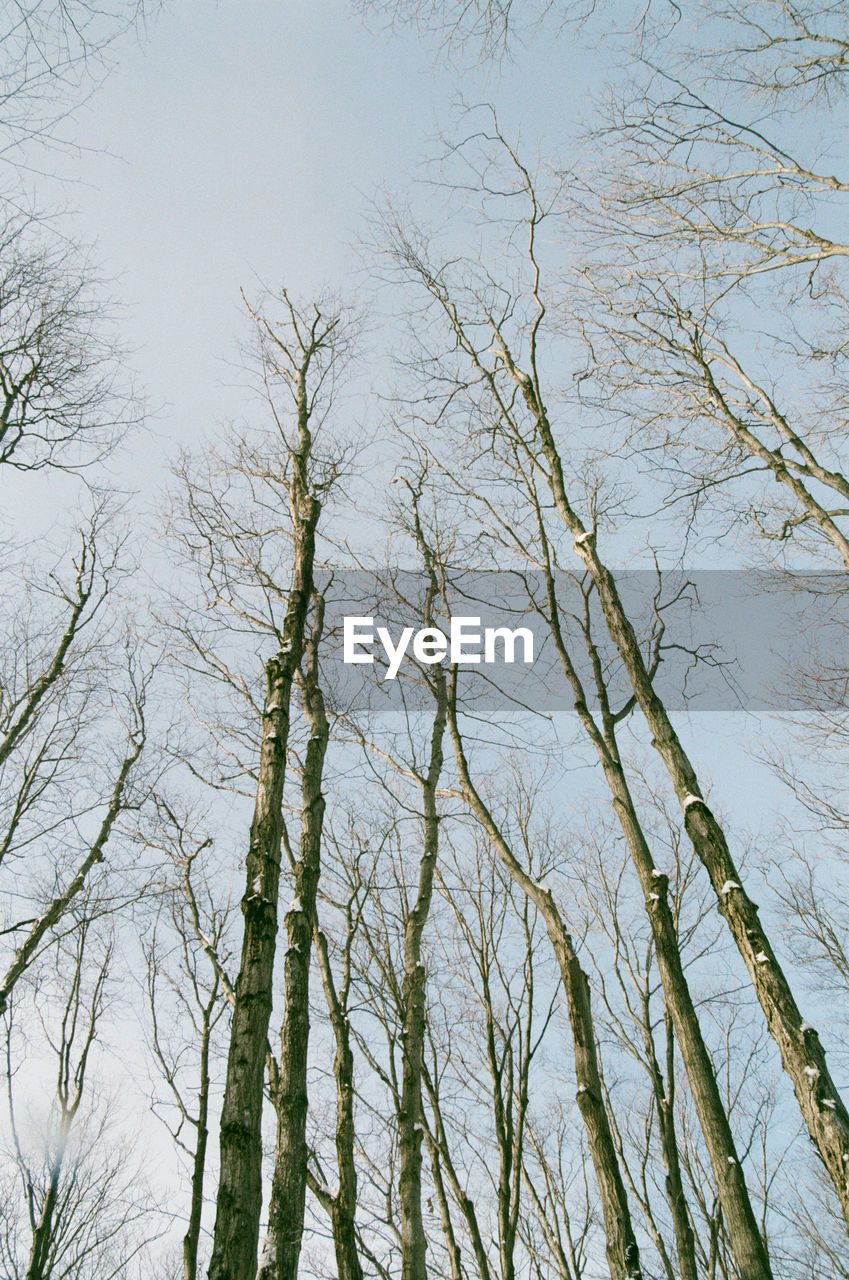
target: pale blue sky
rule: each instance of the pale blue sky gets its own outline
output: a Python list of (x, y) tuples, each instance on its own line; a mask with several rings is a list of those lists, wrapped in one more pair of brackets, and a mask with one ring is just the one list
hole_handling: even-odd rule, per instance
[[(254, 289), (257, 278), (307, 296), (324, 287), (356, 294), (357, 242), (369, 204), (383, 189), (405, 192), (431, 154), (437, 131), (451, 126), (459, 83), (466, 101), (496, 100), (510, 127), (521, 126), (523, 139), (535, 149), (538, 132), (564, 138), (598, 70), (586, 58), (568, 59), (569, 44), (542, 32), (501, 69), (489, 65), (463, 72), (434, 62), (434, 46), (411, 29), (394, 34), (364, 26), (345, 0), (326, 0), (316, 7), (264, 0), (226, 0), (203, 5), (171, 0), (140, 43), (126, 37), (115, 49), (116, 67), (63, 133), (86, 151), (31, 155), (46, 176), (28, 179), (41, 206), (70, 208), (65, 226), (90, 244), (124, 310), (121, 334), (135, 352), (133, 363), (154, 408), (156, 428), (170, 441), (186, 444), (244, 407), (237, 375), (222, 362), (233, 358), (242, 327), (238, 288)], [(149, 446), (133, 450), (132, 483), (139, 484), (153, 452)]]

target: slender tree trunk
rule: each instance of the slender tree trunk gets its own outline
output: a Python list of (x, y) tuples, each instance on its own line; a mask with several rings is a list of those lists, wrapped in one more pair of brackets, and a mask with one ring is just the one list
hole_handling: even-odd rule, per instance
[(247, 861), (247, 888), (241, 903), (245, 921), (240, 970), (236, 985), (220, 1135), (220, 1172), (213, 1249), (208, 1280), (254, 1280), (262, 1198), (261, 1169), (262, 1162), (261, 1119), (276, 940), (282, 832), (282, 804), (286, 770), (292, 683), (303, 651), (304, 633), (311, 591), (316, 527), (320, 507), (316, 499), (308, 497), (304, 486), (295, 496), (295, 550), (294, 583), (289, 595), (282, 649), (266, 664), (266, 693), (256, 802)]
[(452, 704), (449, 714), (449, 722), (460, 780), (467, 803), (481, 822), (502, 862), (543, 916), (554, 948), (566, 995), (573, 1040), (577, 1086), (577, 1100), (587, 1134), (591, 1156), (601, 1196), (606, 1239), (606, 1251), (611, 1280), (642, 1280), (639, 1250), (631, 1219), (629, 1203), (604, 1102), (594, 1031), (589, 984), (550, 892), (531, 878), (513, 854), (471, 781), (456, 718), (456, 711)]
[(125, 805), (125, 795), (130, 775), (144, 748), (145, 736), (142, 714), (143, 709), (140, 703), (136, 709), (140, 721), (137, 731), (130, 735), (130, 748), (123, 761), (98, 833), (85, 858), (64, 890), (53, 898), (46, 910), (33, 922), (25, 939), (16, 950), (4, 976), (0, 980), (0, 1017), (5, 1012), (14, 986), (36, 956), (40, 942), (63, 916), (84, 887), (92, 870), (104, 861), (105, 853), (113, 829)]
[[(356, 1233), (357, 1179), (355, 1158), (354, 1087), (354, 1073), (347, 1008), (349, 980), (349, 961), (347, 955), (341, 997), (334, 981), (325, 934), (316, 926), (314, 938), (335, 1044), (333, 1071), (336, 1084), (336, 1129), (335, 1140), (338, 1176), (338, 1189), (335, 1196), (323, 1195), (321, 1199), (330, 1216), (337, 1270), (337, 1280), (363, 1280)], [(347, 948), (351, 947), (352, 929), (349, 903)]]
[[(50, 1249), (53, 1238), (53, 1227), (62, 1163), (62, 1147), (59, 1152), (51, 1168), (48, 1188), (34, 1233), (25, 1280), (47, 1280), (49, 1275)], [(63, 1142), (68, 1133), (63, 1133)]]
[(200, 1082), (196, 1128), (197, 1135), (192, 1172), (190, 1209), (188, 1227), (183, 1242), (183, 1280), (197, 1280), (197, 1266), (204, 1197), (204, 1186), (208, 1133), (208, 1111), (210, 1084), (209, 1067), (209, 1054), (211, 1034), (211, 1021), (218, 992), (217, 974), (211, 998), (204, 1010), (200, 1057)]
[[(653, 745), (665, 763), (683, 811), (686, 830), (716, 892), (719, 911), (725, 919), (748, 970), (786, 1071), (790, 1076), (808, 1131), (826, 1166), (849, 1225), (849, 1114), (835, 1087), (816, 1031), (805, 1023), (759, 919), (757, 906), (744, 891), (723, 831), (703, 799), (696, 772), (669, 719), (666, 709), (655, 691), (636, 634), (622, 604), (613, 575), (597, 554), (594, 534), (586, 529), (568, 500), (560, 457), (534, 381), (516, 369), (507, 356), (505, 361), (538, 425), (554, 502), (597, 589), (607, 626), (627, 671), (634, 694), (653, 735)], [(648, 894), (650, 917), (662, 929), (667, 929), (668, 906), (662, 886)], [(770, 1275), (757, 1260), (759, 1250), (752, 1235), (750, 1246), (737, 1263), (754, 1269), (745, 1273), (760, 1277)], [(746, 1231), (744, 1202), (737, 1194), (729, 1196), (729, 1205), (739, 1214), (741, 1231)], [(715, 1171), (720, 1189), (736, 1176), (729, 1158), (725, 1180)], [(678, 999), (678, 1013), (671, 1007), (684, 1054), (684, 1043), (677, 1020), (685, 1008)], [(691, 1084), (702, 1079), (708, 1091), (712, 1070), (705, 1075), (695, 1073)], [(682, 990), (677, 979), (670, 987), (674, 995)], [(675, 966), (672, 951), (663, 960)]]
[(674, 1084), (673, 1034), (670, 1014), (668, 1009), (665, 1017), (668, 1049), (667, 1073), (665, 1082), (658, 1063), (648, 1017), (645, 1023), (645, 1038), (647, 1058), (650, 1064), (664, 1162), (666, 1169), (666, 1190), (675, 1232), (677, 1254), (681, 1280), (698, 1280), (694, 1235), (682, 1179), (675, 1122), (673, 1092)]
[(426, 1016), (425, 994), (426, 972), (421, 960), (421, 941), (431, 903), (439, 840), (439, 819), (436, 792), (443, 763), (443, 743), (447, 713), (447, 695), (444, 675), (440, 669), (435, 675), (436, 710), (432, 729), (428, 773), (421, 779), (424, 811), (423, 854), (420, 864), (416, 902), (405, 923), (404, 957), (401, 1103), (399, 1115), (400, 1184), (399, 1188), (402, 1254), (402, 1280), (427, 1280), (426, 1252), (427, 1242), (423, 1224), (421, 1179), (423, 1130), (422, 1119), (422, 1069)]
[(287, 942), (284, 970), (284, 1011), (280, 1034), (279, 1068), (272, 1095), (277, 1115), (277, 1141), (269, 1207), (267, 1234), (257, 1270), (257, 1280), (297, 1280), (305, 1212), (308, 1155), (306, 1125), (308, 1107), (307, 1064), (309, 1041), (309, 985), (313, 928), (316, 920), (316, 899), (320, 870), (325, 801), (322, 786), (324, 765), (329, 739), (329, 726), (318, 675), (318, 647), (323, 629), (324, 602), (317, 594), (314, 599), (315, 610), (306, 671), (301, 680), (304, 708), (310, 731), (302, 777), (301, 834), (299, 857), (294, 868), (295, 899), (286, 914)]
[(357, 1198), (357, 1180), (354, 1153), (354, 1114), (353, 1056), (350, 1049), (347, 1022), (344, 1015), (339, 1015), (344, 1026), (336, 1028), (337, 1042), (334, 1069), (337, 1085), (337, 1117), (336, 1144), (339, 1185), (332, 1208), (331, 1216), (338, 1280), (362, 1280), (362, 1271), (357, 1244), (355, 1217)]
[(666, 1003), (681, 1046), (681, 1053), (711, 1163), (726, 1226), (741, 1280), (770, 1280), (770, 1264), (749, 1197), (748, 1190), (714, 1070), (702, 1033), (683, 967), (674, 919), (668, 901), (668, 878), (656, 870), (619, 760), (606, 756), (604, 769), (614, 795), (614, 804), (644, 892)]
[(438, 1089), (438, 1076), (429, 1072), (423, 1064), (423, 1076), (433, 1117), (433, 1140), (434, 1150), (441, 1159), (453, 1193), (465, 1220), (471, 1241), (480, 1280), (492, 1280), (492, 1274), (474, 1204), (467, 1192), (466, 1187), (454, 1165), (443, 1120)]
[(220, 1133), (220, 1170), (214, 1240), (208, 1280), (254, 1280), (262, 1198), (261, 1171), (262, 1158), (261, 1125), (268, 1028), (272, 1005), (272, 986), (276, 941), (283, 797), (292, 677), (300, 645), (270, 660), (266, 667), (267, 686), (257, 796), (247, 863), (247, 888), (241, 904), (245, 920), (240, 971), (237, 977)]
[(461, 1260), (461, 1253), (451, 1217), (450, 1205), (446, 1191), (442, 1172), (439, 1149), (431, 1135), (427, 1133), (427, 1139), (434, 1185), (451, 1273), (451, 1280), (463, 1280), (464, 1273)]
[[(562, 637), (552, 575), (549, 569), (547, 579), (553, 636), (563, 668), (575, 695), (577, 713), (598, 754), (613, 800), (614, 807), (644, 894), (666, 1002), (678, 1039), (713, 1171), (726, 1226), (741, 1280), (769, 1280), (771, 1273), (768, 1257), (756, 1220), (716, 1076), (702, 1033), (683, 967), (675, 924), (668, 902), (668, 878), (657, 871), (636, 810), (618, 748), (615, 719), (609, 703), (601, 660), (592, 639), (588, 613), (584, 619), (585, 642), (590, 656), (601, 715), (600, 726), (589, 711), (583, 687)], [(695, 1280), (695, 1261), (691, 1256), (692, 1234), (687, 1217), (676, 1216), (678, 1245), (684, 1249), (684, 1280)], [(667, 1167), (674, 1184), (677, 1176), (668, 1162)], [(672, 1156), (664, 1139), (664, 1153)], [(678, 1199), (680, 1187), (672, 1193)]]

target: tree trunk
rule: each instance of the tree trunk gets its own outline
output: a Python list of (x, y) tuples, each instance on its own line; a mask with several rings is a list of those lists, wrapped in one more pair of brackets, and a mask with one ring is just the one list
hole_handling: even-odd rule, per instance
[(302, 779), (302, 820), (300, 855), (294, 869), (295, 898), (286, 915), (288, 941), (284, 970), (284, 1013), (281, 1027), (279, 1068), (272, 1095), (277, 1115), (277, 1141), (266, 1238), (257, 1272), (257, 1280), (297, 1280), (305, 1211), (308, 1153), (306, 1141), (307, 1097), (307, 1063), (309, 1040), (309, 985), (313, 926), (316, 919), (316, 898), (319, 878), (325, 801), (322, 789), (323, 770), (329, 739), (329, 725), (318, 677), (318, 647), (323, 628), (323, 601), (317, 594), (307, 669), (302, 679), (303, 704), (310, 730)]
[(425, 994), (426, 972), (421, 960), (421, 941), (431, 902), (439, 839), (439, 820), (436, 792), (443, 763), (443, 742), (447, 714), (445, 677), (441, 670), (435, 673), (436, 712), (432, 729), (428, 773), (421, 779), (424, 815), (423, 855), (420, 864), (416, 902), (405, 923), (404, 955), (401, 1104), (399, 1113), (400, 1199), (402, 1257), (402, 1280), (427, 1280), (426, 1252), (427, 1242), (423, 1224), (421, 1180), (423, 1128), (422, 1123), (422, 1068), (426, 1015)]
[[(58, 1194), (58, 1187), (62, 1163), (62, 1147), (59, 1152), (51, 1168), (49, 1185), (34, 1233), (25, 1280), (47, 1280), (49, 1274), (50, 1248), (53, 1238), (53, 1223)], [(63, 1133), (63, 1141), (68, 1135)]]
[(210, 1002), (203, 1012), (204, 1017), (200, 1059), (200, 1082), (196, 1128), (197, 1138), (193, 1160), (190, 1209), (188, 1228), (183, 1241), (183, 1280), (197, 1280), (197, 1270), (198, 1252), (202, 1219), (205, 1170), (208, 1141), (208, 1111), (210, 1084), (209, 1069), (209, 1055), (211, 1032), (211, 1021), (217, 990), (217, 973), (216, 982)]
[(257, 794), (247, 862), (247, 888), (241, 903), (245, 921), (240, 970), (236, 985), (220, 1136), (220, 1172), (213, 1250), (208, 1280), (254, 1280), (262, 1198), (261, 1171), (262, 1158), (261, 1129), (264, 1078), (276, 942), (282, 830), (282, 804), (286, 770), (292, 682), (303, 650), (303, 637), (311, 590), (315, 533), (319, 504), (311, 498), (312, 509), (295, 535), (295, 581), (289, 596), (282, 650), (266, 664), (266, 692)]
[(667, 1171), (666, 1188), (676, 1239), (676, 1247), (681, 1280), (698, 1280), (694, 1235), (682, 1179), (673, 1103), (674, 1071), (673, 1053), (674, 1041), (670, 1015), (668, 1009), (665, 1018), (667, 1037), (667, 1071), (665, 1084), (656, 1056), (650, 1025), (646, 1020), (646, 1054), (651, 1066), (653, 1091), (655, 1098), (664, 1162)]
[(592, 1015), (589, 984), (550, 892), (531, 878), (512, 853), (490, 813), (472, 784), (456, 719), (456, 709), (451, 705), (449, 721), (460, 780), (468, 804), (480, 821), (502, 862), (543, 916), (554, 948), (566, 995), (573, 1040), (577, 1087), (577, 1100), (587, 1134), (590, 1152), (601, 1196), (606, 1239), (606, 1251), (611, 1280), (642, 1280), (639, 1251), (631, 1220), (630, 1209), (606, 1110), (600, 1076)]
[[(775, 956), (758, 918), (757, 907), (745, 892), (721, 828), (702, 797), (697, 775), (655, 690), (632, 625), (621, 602), (613, 576), (598, 556), (593, 532), (586, 530), (567, 497), (560, 457), (534, 382), (509, 362), (509, 367), (536, 421), (548, 467), (550, 487), (558, 512), (575, 540), (575, 547), (596, 587), (607, 625), (628, 674), (634, 694), (652, 733), (654, 746), (664, 761), (683, 810), (685, 826), (697, 854), (712, 880), (720, 912), (728, 925), (749, 972), (786, 1071), (790, 1075), (805, 1123), (828, 1171), (849, 1225), (849, 1114), (832, 1081), (816, 1031), (803, 1021), (786, 977)], [(662, 929), (669, 909), (662, 894), (655, 901), (649, 893), (650, 915)], [(735, 1169), (728, 1160), (725, 1179), (718, 1179), (720, 1188), (735, 1180)], [(758, 1251), (752, 1238), (751, 1251), (744, 1254), (755, 1268)], [(729, 1202), (736, 1204), (742, 1220), (744, 1213), (739, 1196), (733, 1195)], [(680, 983), (674, 981), (671, 990), (681, 993)], [(703, 1078), (709, 1090), (707, 1078), (696, 1073), (692, 1082)], [(770, 1274), (763, 1270), (749, 1274), (761, 1276)], [(664, 961), (674, 964), (671, 952)]]
[[(291, 386), (296, 410), (297, 442), (286, 445), (293, 552), (292, 583), (288, 593), (280, 652), (266, 664), (266, 689), (256, 802), (247, 861), (247, 888), (241, 904), (245, 920), (240, 970), (236, 985), (220, 1136), (220, 1177), (209, 1280), (255, 1280), (262, 1195), (261, 1123), (276, 941), (283, 815), (282, 806), (286, 772), (292, 684), (304, 651), (306, 625), (312, 596), (316, 530), (322, 508), (311, 481), (312, 437), (309, 424), (314, 405), (309, 384), (311, 364), (329, 344), (338, 320), (324, 322), (318, 307), (308, 324), (299, 318), (284, 291), (294, 337), (291, 349), (261, 317), (253, 317), (274, 351), (274, 363), (282, 356), (284, 373)], [(287, 984), (298, 979), (297, 965), (293, 973), (290, 912), (290, 949), (287, 955)], [(303, 960), (308, 964), (310, 924), (305, 922), (307, 945)]]
[[(346, 970), (341, 999), (334, 982), (325, 935), (316, 927), (314, 937), (335, 1043), (333, 1071), (336, 1084), (336, 1132), (335, 1139), (338, 1175), (338, 1189), (335, 1196), (323, 1196), (322, 1201), (329, 1212), (334, 1243), (338, 1280), (363, 1280), (356, 1233), (357, 1179), (355, 1157), (354, 1090), (353, 1056), (350, 1045), (350, 1029), (347, 1016), (348, 975)], [(348, 940), (350, 944), (352, 926), (349, 907)]]

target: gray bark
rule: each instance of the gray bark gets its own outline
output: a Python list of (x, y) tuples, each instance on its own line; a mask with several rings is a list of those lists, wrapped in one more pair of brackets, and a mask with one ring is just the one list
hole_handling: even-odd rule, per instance
[[(629, 788), (616, 737), (616, 719), (608, 700), (601, 661), (592, 638), (587, 610), (584, 619), (584, 638), (592, 663), (601, 717), (600, 726), (589, 711), (583, 686), (572, 663), (559, 626), (553, 579), (547, 574), (553, 635), (563, 667), (575, 695), (576, 711), (597, 752), (610, 789), (615, 810), (643, 890), (667, 1006), (674, 1025), (716, 1183), (726, 1227), (741, 1280), (769, 1280), (771, 1270), (766, 1249), (759, 1230), (711, 1059), (704, 1041), (682, 962), (675, 923), (668, 902), (668, 878), (657, 871)], [(695, 1260), (692, 1256), (692, 1234), (685, 1210), (681, 1209), (680, 1177), (668, 1127), (672, 1119), (660, 1108), (662, 1144), (670, 1179), (670, 1194), (683, 1277), (695, 1280)]]
[(291, 473), (289, 487), (293, 540), (293, 568), (280, 651), (266, 663), (266, 690), (256, 800), (246, 867), (246, 888), (241, 905), (245, 921), (239, 974), (237, 978), (220, 1133), (220, 1174), (209, 1280), (255, 1280), (262, 1197), (261, 1172), (262, 1159), (261, 1128), (263, 1093), (275, 954), (283, 820), (282, 805), (286, 772), (292, 684), (303, 653), (306, 622), (312, 590), (316, 528), (322, 506), (311, 490), (309, 472), (312, 444), (309, 425), (311, 406), (307, 385), (310, 363), (333, 328), (333, 321), (322, 336), (318, 334), (319, 312), (307, 339), (302, 340), (300, 363), (292, 371), (297, 414), (298, 445), (290, 450)]
[(639, 1250), (631, 1219), (629, 1203), (604, 1102), (594, 1031), (589, 984), (550, 891), (537, 884), (515, 857), (492, 816), (472, 783), (457, 723), (456, 710), (452, 705), (449, 710), (449, 723), (460, 780), (467, 803), (482, 825), (501, 860), (542, 915), (553, 945), (565, 991), (573, 1039), (577, 1087), (577, 1100), (587, 1134), (590, 1152), (601, 1196), (606, 1240), (606, 1251), (611, 1280), (642, 1280)]
[(399, 1114), (400, 1183), (399, 1187), (402, 1255), (402, 1280), (427, 1280), (426, 1248), (427, 1242), (423, 1224), (421, 1178), (423, 1129), (422, 1120), (422, 1069), (426, 1016), (426, 971), (421, 958), (421, 942), (430, 907), (439, 843), (439, 819), (436, 792), (443, 763), (443, 742), (447, 714), (445, 678), (441, 668), (434, 676), (436, 707), (431, 737), (428, 771), (421, 779), (424, 817), (423, 847), (416, 901), (405, 922), (404, 955), (401, 1104)]
[(307, 1060), (309, 1041), (309, 985), (312, 935), (315, 920), (325, 802), (322, 787), (323, 768), (329, 739), (329, 727), (318, 677), (318, 647), (323, 625), (323, 603), (317, 595), (307, 668), (301, 680), (304, 708), (310, 731), (302, 778), (302, 826), (299, 857), (294, 868), (295, 900), (286, 915), (287, 943), (284, 971), (284, 1012), (280, 1035), (280, 1058), (271, 1094), (277, 1115), (277, 1140), (266, 1237), (257, 1272), (257, 1280), (296, 1280), (304, 1225), (308, 1155), (306, 1125), (308, 1107), (307, 1084)]
[[(568, 500), (560, 457), (535, 380), (518, 370), (505, 348), (504, 361), (535, 420), (548, 468), (548, 479), (558, 513), (575, 540), (575, 548), (596, 587), (610, 635), (616, 645), (631, 682), (633, 692), (653, 735), (653, 745), (665, 763), (684, 814), (684, 824), (699, 858), (707, 870), (717, 896), (718, 909), (726, 921), (750, 975), (786, 1071), (790, 1076), (808, 1131), (823, 1160), (839, 1198), (844, 1217), (849, 1224), (849, 1115), (830, 1075), (817, 1033), (804, 1022), (787, 980), (758, 917), (758, 908), (745, 892), (722, 829), (702, 797), (697, 774), (670, 721), (664, 705), (655, 692), (636, 634), (621, 602), (613, 575), (597, 554), (594, 532), (587, 530)], [(659, 927), (664, 928), (664, 899), (659, 896), (653, 913)], [(733, 1178), (733, 1169), (729, 1161), (725, 1178)], [(755, 1266), (756, 1252), (753, 1246), (750, 1265)], [(752, 1276), (770, 1273), (751, 1271)]]

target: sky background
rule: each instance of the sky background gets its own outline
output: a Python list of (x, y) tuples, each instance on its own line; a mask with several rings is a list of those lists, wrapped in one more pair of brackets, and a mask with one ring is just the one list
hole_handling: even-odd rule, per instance
[[(538, 137), (566, 135), (598, 71), (585, 57), (572, 59), (542, 31), (522, 44), (508, 63), (458, 69), (434, 61), (434, 44), (410, 28), (393, 34), (363, 23), (344, 0), (308, 6), (264, 0), (187, 4), (173, 0), (149, 26), (143, 40), (125, 37), (114, 47), (115, 68), (61, 132), (69, 144), (64, 151), (30, 148), (25, 182), (39, 207), (66, 209), (62, 224), (71, 235), (93, 245), (93, 255), (122, 309), (120, 329), (152, 411), (152, 423), (166, 455), (244, 410), (239, 374), (230, 366), (245, 330), (238, 290), (256, 294), (259, 282), (309, 298), (324, 288), (354, 298), (367, 272), (360, 245), (369, 211), (388, 191), (405, 198), (423, 173), (440, 129), (450, 130), (458, 108), (458, 82), (467, 103), (496, 100), (506, 121), (535, 151)], [(146, 489), (159, 478), (149, 442), (132, 450), (127, 476)]]
[[(90, 245), (92, 259), (107, 282), (104, 293), (119, 304), (119, 337), (131, 351), (129, 365), (150, 408), (149, 428), (116, 457), (116, 479), (138, 493), (137, 508), (151, 530), (170, 462), (181, 448), (198, 448), (221, 425), (245, 412), (245, 379), (237, 367), (239, 341), (247, 332), (238, 291), (285, 285), (303, 299), (328, 289), (358, 301), (369, 298), (369, 258), (361, 244), (370, 210), (388, 191), (415, 204), (440, 131), (451, 132), (459, 110), (458, 85), (466, 102), (496, 101), (507, 133), (521, 136), (526, 154), (568, 159), (569, 140), (612, 68), (613, 45), (592, 49), (593, 30), (586, 27), (579, 42), (553, 38), (546, 27), (515, 46), (510, 61), (458, 68), (434, 59), (435, 45), (410, 28), (391, 33), (359, 20), (346, 0), (307, 5), (268, 0), (170, 1), (139, 40), (127, 35), (114, 47), (115, 66), (83, 107), (62, 126), (63, 147), (31, 146), (14, 177), (36, 208), (62, 211), (60, 225), (69, 236)], [(763, 761), (772, 724), (766, 716), (721, 713), (681, 714), (674, 717), (684, 739), (713, 781), (717, 801), (744, 843), (768, 831), (787, 798)], [(80, 489), (75, 481), (38, 475), (14, 477), (11, 509), (17, 530), (72, 527)], [(378, 388), (390, 365), (384, 357), (363, 376)], [(149, 1138), (153, 1151), (167, 1149), (166, 1135), (158, 1131)], [(567, 712), (558, 726), (568, 737)]]
[[(616, 39), (589, 24), (578, 40), (556, 39), (547, 25), (512, 42), (510, 59), (453, 65), (436, 55), (436, 43), (409, 26), (390, 33), (375, 20), (364, 23), (346, 0), (327, 0), (312, 6), (268, 0), (225, 0), (201, 4), (172, 0), (138, 37), (126, 35), (113, 47), (110, 73), (60, 129), (64, 147), (31, 145), (15, 177), (36, 208), (61, 211), (60, 224), (69, 236), (91, 246), (91, 256), (119, 310), (119, 338), (130, 351), (129, 365), (150, 409), (147, 427), (118, 456), (112, 467), (118, 483), (137, 493), (136, 508), (153, 531), (170, 464), (181, 448), (196, 449), (223, 424), (246, 413), (245, 378), (238, 368), (238, 344), (247, 332), (239, 292), (284, 285), (304, 299), (329, 289), (355, 301), (371, 299), (370, 260), (362, 245), (370, 212), (388, 193), (414, 205), (434, 195), (424, 184), (441, 134), (454, 131), (462, 103), (496, 102), (506, 133), (521, 140), (524, 155), (569, 161), (570, 145), (614, 69)], [(709, 758), (720, 796), (747, 809), (747, 797), (767, 782), (765, 770), (746, 750), (750, 731), (760, 735), (764, 724), (751, 716), (742, 735), (739, 717), (713, 713), (696, 717), (702, 759)], [(15, 478), (11, 507), (20, 529), (67, 528), (81, 494), (77, 482), (43, 473)], [(370, 364), (366, 378), (384, 391), (389, 359)]]

